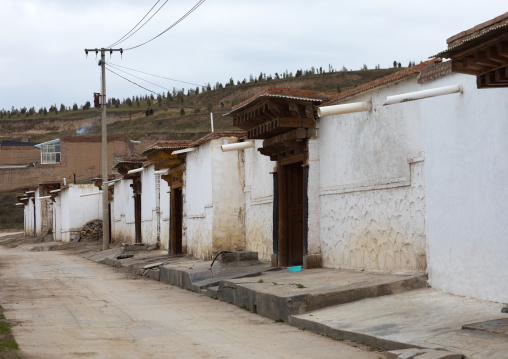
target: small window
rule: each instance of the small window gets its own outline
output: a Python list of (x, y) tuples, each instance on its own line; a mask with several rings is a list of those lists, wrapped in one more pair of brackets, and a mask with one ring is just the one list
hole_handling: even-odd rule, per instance
[(60, 140), (59, 139), (43, 143), (37, 146), (41, 149), (41, 164), (52, 164), (60, 162)]

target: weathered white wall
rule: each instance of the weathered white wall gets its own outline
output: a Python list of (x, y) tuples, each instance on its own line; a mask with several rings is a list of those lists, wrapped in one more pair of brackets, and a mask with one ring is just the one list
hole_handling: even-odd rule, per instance
[(53, 203), (51, 199), (44, 198), (40, 200), (40, 197), (46, 197), (42, 195), (40, 188), (35, 189), (35, 200), (36, 222), (35, 226), (36, 232), (36, 236), (42, 236), (47, 234), (53, 230)]
[(166, 181), (161, 179), (160, 182), (160, 212), (161, 210), (159, 221), (160, 219), (160, 232), (161, 248), (166, 251), (169, 249), (170, 231), (170, 188)]
[(270, 161), (269, 157), (261, 155), (256, 149), (262, 147), (262, 140), (256, 140), (256, 147), (243, 150), (244, 164), (244, 176), (245, 180), (244, 191), (245, 213), (244, 224), (245, 240), (246, 250), (258, 252), (259, 259), (269, 261), (270, 257), (273, 252), (273, 175), (269, 172), (273, 172), (276, 162)]
[(62, 227), (61, 208), (61, 199), (59, 194), (59, 192), (57, 197), (55, 197), (55, 201), (53, 205), (53, 240), (56, 241), (61, 241), (62, 239), (62, 235), (61, 231)]
[(212, 177), (211, 142), (206, 142), (200, 146), (197, 151), (187, 153), (186, 158), (185, 185), (185, 202), (186, 216), (184, 216), (184, 221), (186, 229), (187, 253), (198, 258), (211, 258), (212, 254), (212, 234), (213, 214), (212, 191)]
[(116, 182), (115, 181), (113, 201), (111, 203), (112, 221), (112, 240), (118, 243), (135, 243), (134, 203), (134, 201), (132, 188), (130, 186), (133, 181), (131, 180), (123, 180)]
[(25, 235), (30, 236), (35, 236), (34, 227), (34, 204), (32, 198), (30, 198), (25, 202), (27, 203), (24, 207), (25, 231)]
[(427, 210), (428, 272), (431, 286), (455, 294), (506, 303), (508, 299), (508, 282), (505, 277), (508, 272), (508, 236), (508, 142), (506, 138), (508, 131), (508, 89), (477, 89), (474, 76), (453, 74), (423, 85), (424, 89), (463, 83), (464, 93), (433, 98), (422, 101), (422, 113), (424, 117), (425, 159)]
[(141, 219), (142, 243), (152, 246), (157, 244), (157, 224), (156, 201), (156, 196), (158, 195), (158, 191), (156, 190), (154, 170), (154, 165), (148, 165), (141, 174), (142, 189), (141, 204)]
[[(319, 124), (320, 236), (323, 265), (327, 267), (375, 270), (390, 272), (420, 272), (426, 270), (425, 213), (425, 181), (421, 162), (409, 165), (408, 158), (418, 157), (423, 151), (420, 109), (420, 103), (416, 101), (393, 106), (382, 106), (386, 96), (419, 90), (414, 76), (409, 79), (350, 98), (347, 102), (372, 101), (373, 111), (320, 118)], [(315, 182), (309, 181), (309, 193), (315, 193)], [(316, 211), (315, 202), (308, 210)], [(309, 224), (316, 225), (315, 219)], [(313, 243), (309, 237), (309, 247)], [(310, 168), (311, 174), (317, 172)]]
[(244, 229), (244, 186), (242, 152), (238, 151), (222, 152), (221, 145), (239, 142), (236, 137), (223, 137), (211, 141), (212, 177), (213, 228), (212, 237), (212, 252), (245, 250)]
[(68, 188), (64, 188), (60, 193), (59, 197), (61, 197), (61, 212), (62, 226), (61, 231), (62, 237), (62, 241), (69, 242), (73, 234), (80, 232), (81, 228), (89, 221), (97, 219), (102, 219), (102, 206), (101, 195), (95, 195), (80, 197), (80, 195), (93, 192), (97, 192), (99, 190), (92, 184), (70, 184)]

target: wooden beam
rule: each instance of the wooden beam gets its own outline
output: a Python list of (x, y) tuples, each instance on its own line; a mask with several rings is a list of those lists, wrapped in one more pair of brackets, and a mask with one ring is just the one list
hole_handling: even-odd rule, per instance
[(504, 83), (488, 84), (487, 81), (486, 76), (484, 75), (477, 77), (477, 87), (478, 89), (493, 88), (501, 88), (508, 87), (508, 83)]
[(464, 67), (461, 59), (457, 60), (453, 59), (455, 60), (452, 60), (452, 72), (461, 73), (475, 76), (479, 76), (481, 73), (481, 71), (469, 69)]
[(464, 67), (465, 68), (473, 70), (480, 71), (481, 74), (485, 73), (491, 70), (489, 67), (486, 67), (482, 65), (478, 64), (474, 61), (474, 57), (468, 56), (469, 57), (465, 57), (462, 59), (462, 63)]
[(304, 128), (297, 128), (295, 130), (281, 134), (277, 136), (267, 139), (263, 141), (263, 147), (268, 147), (273, 145), (279, 142), (283, 142), (291, 140), (301, 140), (307, 138), (307, 130)]
[(507, 64), (508, 66), (508, 58), (499, 55), (497, 45), (495, 45), (487, 48), (486, 53), (487, 58), (488, 58), (492, 61), (496, 62), (500, 64)]
[(312, 119), (304, 118), (297, 118), (287, 117), (285, 118), (281, 118), (277, 119), (277, 127), (290, 128), (302, 127), (303, 128), (313, 128), (316, 122)]
[(498, 41), (500, 42), (496, 43), (497, 50), (497, 54), (502, 57), (506, 59), (508, 59), (508, 42), (506, 41)]
[(474, 58), (474, 63), (490, 68), (496, 68), (500, 66), (498, 62), (490, 60), (487, 56), (485, 51), (479, 51), (475, 53)]
[(169, 175), (178, 172), (183, 171), (181, 172), (185, 171), (186, 167), (186, 164), (184, 163), (180, 165), (169, 169), (168, 174)]
[(495, 78), (497, 82), (508, 82), (508, 66), (506, 67), (501, 69), (497, 69), (494, 73), (495, 73)]

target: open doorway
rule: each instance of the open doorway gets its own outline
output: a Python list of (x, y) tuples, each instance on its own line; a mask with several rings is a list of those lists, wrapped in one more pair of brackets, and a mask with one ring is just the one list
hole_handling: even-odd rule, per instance
[(279, 252), (278, 259), (279, 266), (294, 266), (303, 264), (304, 248), (304, 171), (302, 161), (285, 165), (279, 165), (279, 244), (278, 248)]
[(142, 243), (142, 239), (141, 220), (141, 193), (134, 193), (135, 221), (135, 239), (136, 243)]
[(182, 226), (183, 222), (182, 219), (183, 207), (182, 188), (176, 188), (171, 190), (170, 203), (170, 216), (171, 220), (170, 231), (170, 236), (171, 240), (170, 251), (171, 254), (180, 254), (183, 252), (182, 239)]

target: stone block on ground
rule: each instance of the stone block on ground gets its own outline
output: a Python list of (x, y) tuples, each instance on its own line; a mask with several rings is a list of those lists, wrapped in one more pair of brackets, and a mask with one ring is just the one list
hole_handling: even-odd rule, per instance
[(406, 349), (390, 351), (385, 353), (386, 359), (462, 359), (463, 355), (459, 353), (453, 352), (448, 351), (443, 349), (424, 349), (413, 348), (409, 349)]

